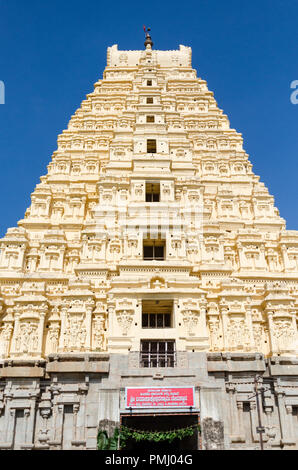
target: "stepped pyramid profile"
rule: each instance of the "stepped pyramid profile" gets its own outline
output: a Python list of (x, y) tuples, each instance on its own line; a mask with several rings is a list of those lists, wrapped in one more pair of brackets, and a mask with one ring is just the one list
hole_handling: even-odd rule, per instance
[(297, 354), (298, 262), (298, 231), (288, 231), (266, 187), (253, 172), (240, 134), (230, 127), (228, 118), (218, 106), (213, 94), (192, 67), (191, 48), (183, 46), (174, 51), (155, 51), (148, 36), (145, 51), (120, 51), (116, 45), (108, 49), (107, 66), (103, 75), (71, 119), (68, 127), (58, 138), (58, 149), (54, 153), (46, 176), (42, 177), (32, 196), (32, 202), (18, 228), (10, 228), (1, 242), (0, 269), (0, 354), (2, 360), (45, 359), (53, 354), (80, 353), (142, 353), (143, 366), (171, 366), (175, 352), (203, 352), (260, 353), (266, 356), (293, 356)]

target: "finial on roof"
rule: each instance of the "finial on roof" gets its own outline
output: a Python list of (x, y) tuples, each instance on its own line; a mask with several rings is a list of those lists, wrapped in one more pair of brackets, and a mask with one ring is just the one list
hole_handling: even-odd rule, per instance
[(151, 46), (152, 49), (154, 44), (153, 42), (150, 34), (151, 29), (144, 26), (144, 31), (146, 35), (145, 47), (147, 48), (148, 45)]

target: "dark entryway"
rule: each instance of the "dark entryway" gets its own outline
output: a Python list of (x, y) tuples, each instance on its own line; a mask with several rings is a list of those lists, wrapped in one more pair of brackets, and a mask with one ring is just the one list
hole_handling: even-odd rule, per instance
[(195, 450), (199, 449), (199, 429), (196, 427), (199, 423), (197, 414), (185, 414), (171, 415), (161, 414), (159, 415), (152, 415), (122, 416), (122, 425), (135, 430), (150, 431), (167, 431), (195, 426), (193, 436), (188, 436), (181, 440), (175, 439), (171, 444), (167, 441), (160, 442), (142, 441), (137, 442), (133, 439), (128, 440), (126, 444), (125, 450), (132, 450), (140, 452), (151, 452), (153, 451), (158, 453), (166, 451), (176, 452), (184, 450)]

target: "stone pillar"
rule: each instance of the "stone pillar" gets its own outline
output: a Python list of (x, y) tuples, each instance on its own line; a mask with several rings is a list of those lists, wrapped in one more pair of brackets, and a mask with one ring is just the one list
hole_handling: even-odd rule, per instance
[(265, 247), (266, 246), (262, 245), (260, 247), (260, 261), (259, 266), (265, 270), (266, 270), (267, 265), (266, 267), (265, 248)]
[(28, 446), (32, 448), (33, 446), (33, 436), (34, 422), (32, 422), (34, 418), (34, 416), (33, 409), (27, 408), (24, 411), (24, 419), (25, 421), (24, 426), (25, 430), (24, 435), (24, 446), (21, 447), (26, 447)]
[(11, 351), (12, 353), (16, 353), (17, 351), (17, 345), (16, 340), (19, 334), (19, 326), (20, 322), (19, 320), (21, 312), (19, 310), (15, 309), (15, 317), (14, 330), (12, 342)]
[(271, 353), (273, 354), (277, 352), (278, 352), (278, 347), (277, 342), (275, 338), (274, 331), (274, 323), (273, 318), (274, 312), (272, 311), (268, 311), (270, 312), (267, 312), (268, 319), (268, 323), (269, 329), (268, 327), (269, 332), (269, 336), (271, 345)]
[(223, 337), (223, 349), (224, 351), (228, 350), (229, 346), (229, 342), (227, 336), (228, 318), (228, 309), (226, 308), (222, 308), (221, 311), (222, 319)]
[(54, 437), (55, 445), (60, 444), (62, 447), (63, 426), (64, 412), (64, 406), (62, 405), (56, 405), (54, 411)]
[(66, 249), (65, 246), (61, 246), (59, 252), (59, 256), (57, 266), (57, 270), (62, 271), (63, 271), (64, 265), (64, 261), (65, 253)]
[(7, 416), (6, 421), (6, 443), (12, 446), (13, 446), (15, 428), (16, 420), (16, 409), (13, 408), (9, 408), (6, 413)]
[(220, 237), (219, 244), (219, 248), (218, 257), (219, 257), (218, 261), (220, 262), (224, 261), (224, 237)]
[(296, 311), (292, 311), (291, 313), (290, 311), (291, 316), (292, 328), (294, 333), (293, 340), (293, 345), (292, 349), (296, 352), (297, 352), (298, 346), (298, 337), (297, 324), (296, 315)]
[(286, 408), (286, 412), (288, 428), (288, 437), (291, 439), (289, 440), (295, 442), (296, 437), (295, 435), (293, 423), (293, 407), (290, 405), (286, 405), (285, 408)]
[(88, 249), (89, 251), (88, 246), (88, 239), (86, 235), (83, 235), (82, 242), (82, 259), (85, 260), (87, 259)]
[(45, 246), (43, 245), (41, 245), (39, 249), (40, 257), (40, 263), (39, 268), (42, 270), (47, 270), (46, 260), (45, 251)]
[(42, 445), (46, 445), (48, 440), (49, 440), (48, 431), (49, 433), (48, 424), (48, 423), (50, 415), (50, 410), (42, 409), (40, 413), (41, 413), (42, 421), (42, 428), (39, 433), (38, 440)]
[(127, 232), (126, 232), (123, 237), (123, 253), (122, 260), (126, 260), (132, 257), (131, 248), (130, 250), (129, 242), (129, 238)]
[(58, 352), (63, 352), (64, 350), (64, 343), (66, 327), (66, 323), (68, 308), (68, 306), (65, 302), (61, 308), (61, 328), (59, 344)]
[(290, 265), (287, 251), (287, 247), (283, 244), (281, 246), (281, 250), (283, 259), (284, 267), (284, 271), (288, 271), (290, 267)]
[[(13, 318), (11, 317), (3, 323), (2, 334), (1, 336), (0, 334), (0, 358), (5, 358), (9, 356), (11, 341), (12, 336), (14, 327), (13, 326)], [(7, 309), (10, 310), (12, 309)]]
[(182, 233), (181, 238), (181, 248), (179, 258), (181, 259), (185, 259), (187, 255), (186, 252), (186, 237), (184, 233)]
[(115, 315), (115, 311), (116, 305), (115, 301), (111, 299), (108, 299), (107, 305), (108, 309), (108, 321), (107, 330), (108, 328), (107, 336), (109, 337), (114, 335), (115, 333), (115, 327), (114, 322), (118, 321), (117, 320)]
[(40, 314), (40, 319), (38, 327), (38, 343), (37, 354), (40, 356), (42, 356), (43, 352), (42, 347), (43, 349), (43, 341), (44, 329), (45, 319), (46, 313), (48, 309), (47, 306), (43, 306), (41, 311)]
[(91, 351), (92, 345), (92, 315), (94, 304), (95, 303), (91, 300), (86, 302), (86, 338), (85, 347), (87, 351)]
[(85, 438), (86, 430), (86, 407), (87, 409), (86, 402), (86, 393), (85, 393), (81, 395), (80, 401), (80, 405), (75, 405), (74, 410), (75, 413), (75, 407), (79, 407), (80, 408), (76, 411), (78, 412), (77, 419), (77, 423), (76, 425), (77, 429), (76, 440), (81, 442), (86, 440), (86, 436)]
[(246, 307), (246, 323), (249, 330), (250, 345), (250, 349), (253, 351), (255, 351), (255, 344), (253, 330), (252, 314), (250, 302), (251, 302), (251, 299), (249, 297), (247, 300), (248, 303)]
[(16, 262), (15, 266), (15, 270), (16, 269), (22, 270), (23, 268), (24, 262), (24, 258), (26, 247), (26, 245), (22, 244), (21, 248), (18, 254), (17, 264)]
[(247, 261), (245, 256), (243, 247), (241, 243), (239, 241), (237, 244), (238, 253), (239, 263), (240, 268), (247, 268)]
[(79, 435), (80, 429), (78, 429), (78, 414), (80, 409), (80, 405), (78, 404), (74, 404), (73, 407), (73, 439), (71, 439), (75, 442), (79, 441)]
[(41, 400), (38, 407), (40, 412), (41, 418), (41, 427), (38, 434), (38, 442), (39, 442), (41, 446), (47, 446), (50, 437), (49, 434), (49, 419), (52, 411), (51, 394), (47, 392), (48, 393), (43, 393), (41, 397)]
[(277, 387), (276, 390), (277, 399), (279, 412), (280, 424), (281, 438), (282, 444), (293, 444), (296, 442), (293, 438), (293, 432), (291, 424), (291, 421), (289, 417), (289, 411), (293, 412), (292, 409), (286, 409), (285, 398), (285, 392), (279, 387)]
[(245, 442), (244, 421), (243, 423), (243, 402), (239, 401), (237, 401), (238, 420), (239, 426), (239, 432), (238, 441), (241, 442)]
[(272, 419), (273, 407), (271, 406), (265, 406), (264, 411), (266, 418), (266, 423), (269, 430), (272, 424)]
[(202, 296), (199, 302), (199, 308), (200, 314), (199, 321), (201, 334), (204, 338), (208, 338), (207, 325), (207, 317), (206, 319), (207, 313), (207, 302), (204, 296)]
[[(259, 442), (259, 435), (257, 432), (258, 422), (257, 411), (257, 407), (255, 402), (250, 402), (250, 406), (251, 424), (252, 427), (251, 431), (252, 431), (253, 442)], [(261, 408), (261, 403), (260, 405), (260, 410)]]
[(228, 392), (229, 402), (230, 414), (229, 412), (230, 418), (230, 437), (232, 442), (238, 442), (239, 440), (239, 436), (240, 432), (239, 427), (239, 419), (237, 406), (236, 395), (236, 385), (229, 381), (226, 385), (226, 391)]
[(30, 272), (35, 272), (37, 268), (38, 260), (38, 255), (36, 255), (32, 254), (29, 259), (30, 259)]

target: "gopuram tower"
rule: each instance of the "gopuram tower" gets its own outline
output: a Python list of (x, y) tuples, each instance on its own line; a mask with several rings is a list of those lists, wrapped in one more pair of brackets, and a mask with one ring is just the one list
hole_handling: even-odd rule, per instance
[(254, 173), (240, 134), (230, 127), (228, 118), (218, 106), (213, 94), (192, 67), (191, 48), (183, 46), (173, 51), (156, 51), (148, 29), (144, 50), (120, 51), (116, 45), (108, 48), (107, 65), (103, 76), (70, 120), (68, 128), (60, 136), (46, 175), (32, 194), (32, 203), (17, 228), (10, 228), (1, 242), (0, 265), (0, 449), (95, 449), (98, 430), (119, 428), (127, 412), (124, 389), (128, 387), (195, 387), (194, 404), (190, 413), (201, 420), (202, 435), (197, 446), (204, 449), (257, 448), (259, 443), (255, 390), (255, 383), (264, 390), (261, 403), (262, 437), (266, 448), (298, 448), (298, 352), (297, 329), (298, 295), (298, 231), (288, 231), (266, 187)]

